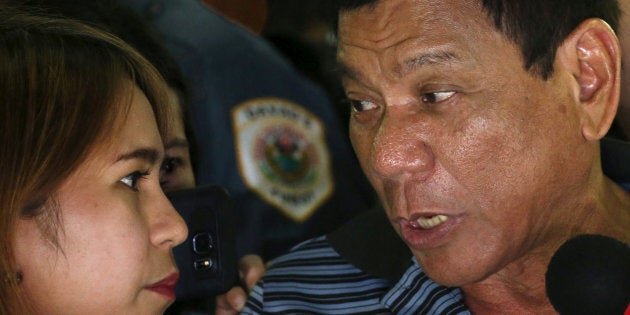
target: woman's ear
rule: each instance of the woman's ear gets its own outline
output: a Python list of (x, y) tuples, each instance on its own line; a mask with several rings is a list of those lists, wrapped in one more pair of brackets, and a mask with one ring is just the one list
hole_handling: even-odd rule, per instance
[(607, 132), (611, 125), (616, 113), (619, 99), (620, 87), (621, 53), (618, 40), (614, 32), (606, 22), (593, 18), (583, 22), (574, 30), (558, 49), (558, 57), (572, 72), (579, 88), (579, 95), (576, 95), (576, 101), (580, 109), (582, 134), (587, 141), (596, 141), (602, 138)]

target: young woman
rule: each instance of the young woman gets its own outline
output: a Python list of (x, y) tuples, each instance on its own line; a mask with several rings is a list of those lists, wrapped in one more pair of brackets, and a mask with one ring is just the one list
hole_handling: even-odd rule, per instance
[(174, 300), (173, 288), (178, 276), (171, 250), (187, 236), (187, 227), (163, 194), (159, 179), (160, 167), (164, 152), (161, 135), (167, 130), (164, 104), (168, 102), (166, 85), (154, 68), (137, 53), (117, 38), (78, 23), (39, 16), (0, 6), (0, 314), (88, 314), (92, 313), (131, 314), (161, 314)]

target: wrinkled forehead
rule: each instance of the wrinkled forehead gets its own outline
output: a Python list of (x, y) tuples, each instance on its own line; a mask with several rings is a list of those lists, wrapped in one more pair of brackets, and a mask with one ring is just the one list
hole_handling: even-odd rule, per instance
[[(339, 14), (339, 26), (338, 33), (341, 40), (349, 38), (369, 38), (374, 41), (384, 38), (390, 37), (392, 32), (440, 32), (445, 29), (452, 29), (456, 31), (472, 21), (491, 26), (489, 18), (484, 10), (480, 1), (474, 0), (381, 0), (350, 10), (342, 10)], [(495, 30), (491, 27), (487, 31)], [(388, 44), (384, 41), (383, 46)]]
[(439, 56), (448, 56), (457, 55), (461, 58), (472, 60), (485, 57), (477, 54), (489, 54), (489, 49), (500, 49), (504, 43), (503, 35), (495, 28), (487, 14), (482, 8), (481, 3), (469, 0), (382, 0), (372, 5), (368, 5), (352, 10), (340, 12), (339, 35), (337, 57), (344, 75), (365, 67), (366, 58), (371, 59), (372, 63), (370, 67), (384, 67), (388, 65), (395, 67), (405, 66), (398, 63), (408, 60), (418, 60), (418, 55)]

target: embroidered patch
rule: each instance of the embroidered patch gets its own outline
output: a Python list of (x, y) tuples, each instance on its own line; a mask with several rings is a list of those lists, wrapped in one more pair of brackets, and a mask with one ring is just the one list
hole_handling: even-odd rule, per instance
[(262, 198), (276, 207), (293, 220), (300, 222), (306, 220), (320, 204), (330, 196), (334, 186), (330, 169), (329, 153), (325, 140), (323, 125), (319, 119), (303, 107), (289, 101), (277, 98), (260, 98), (250, 100), (235, 107), (232, 111), (232, 115), (239, 169), (246, 185)]

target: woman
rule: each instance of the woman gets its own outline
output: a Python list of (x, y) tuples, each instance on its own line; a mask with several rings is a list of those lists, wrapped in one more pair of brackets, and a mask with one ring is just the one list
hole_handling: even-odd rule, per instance
[(164, 153), (161, 135), (167, 130), (164, 104), (168, 101), (166, 85), (151, 65), (119, 39), (78, 23), (36, 16), (3, 7), (0, 12), (0, 147), (0, 314), (48, 313), (81, 314), (109, 313), (116, 314), (161, 314), (174, 300), (173, 288), (178, 276), (172, 255), (172, 248), (182, 242), (187, 234), (186, 226), (163, 194), (159, 180), (160, 166)]

